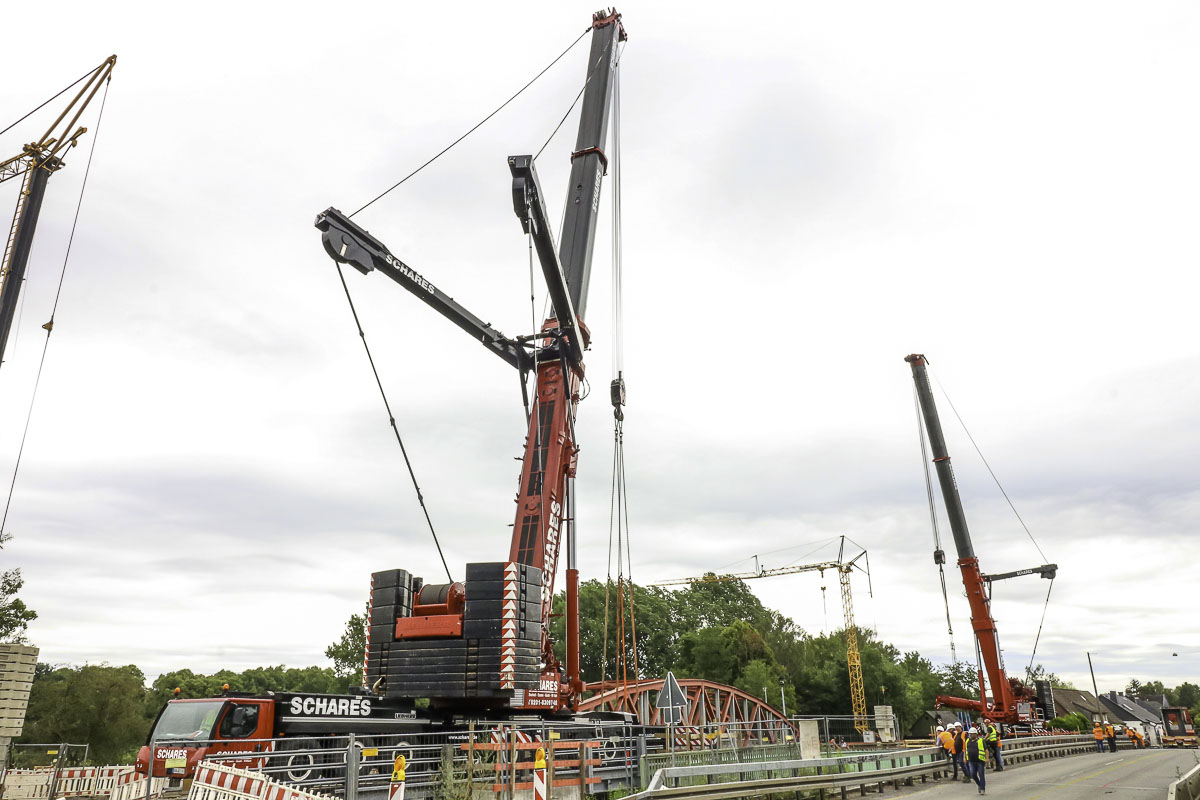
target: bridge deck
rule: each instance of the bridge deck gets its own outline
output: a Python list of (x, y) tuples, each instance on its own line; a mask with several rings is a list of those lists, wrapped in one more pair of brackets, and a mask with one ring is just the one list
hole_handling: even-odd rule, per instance
[[(1160, 800), (1166, 796), (1167, 787), (1180, 776), (1197, 765), (1198, 750), (1135, 750), (1091, 754), (1026, 763), (999, 773), (988, 771), (986, 778), (986, 797), (1002, 800), (1092, 800), (1099, 798), (1115, 800)], [(974, 788), (946, 781), (891, 793), (894, 797), (927, 799), (977, 796)]]

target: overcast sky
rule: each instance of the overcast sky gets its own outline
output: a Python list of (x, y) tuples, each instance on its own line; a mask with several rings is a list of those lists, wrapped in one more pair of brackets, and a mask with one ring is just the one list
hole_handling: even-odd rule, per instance
[[(1085, 688), (1090, 650), (1102, 692), (1133, 678), (1200, 681), (1194, 572), (1200, 556), (1200, 344), (1197, 339), (1200, 15), (1193, 3), (891, 3), (701, 4), (622, 5), (629, 38), (621, 66), (626, 437), (634, 579), (642, 583), (703, 573), (820, 560), (834, 553), (817, 545), (843, 533), (869, 550), (873, 593), (855, 577), (857, 620), (897, 646), (944, 662), (950, 655), (918, 449), (907, 353), (923, 351), (1049, 560), (1060, 564), (1036, 661)], [(138, 663), (150, 676), (169, 669), (314, 664), (365, 600), (371, 571), (400, 566), (435, 580), (441, 571), (314, 216), (331, 204), (349, 213), (451, 142), (534, 75), (583, 31), (594, 8), (573, 3), (272, 5), (218, 2), (197, 6), (71, 3), (50, 35), (9, 37), (1, 53), (0, 126), (6, 125), (113, 52), (119, 54), (9, 520), (3, 565), (23, 568), (26, 601), (41, 614), (29, 633), (47, 663)], [(525, 424), (513, 371), (380, 274), (347, 276), (450, 565), (506, 558)], [(433, 282), (511, 336), (531, 332), (527, 243), (512, 212), (506, 156), (538, 151), (584, 81), (586, 39), (522, 97), (439, 162), (355, 218)], [(95, 122), (48, 188), (18, 327), (0, 378), (0, 475), (10, 476)], [(587, 320), (595, 337), (588, 364), (593, 394), (580, 407), (579, 527), (583, 578), (605, 578), (612, 429), (606, 389), (613, 361), (610, 211), (606, 184)], [(938, 394), (977, 552), (988, 573), (1043, 563)], [(1048, 582), (1027, 577), (997, 586), (994, 607), (1010, 673), (1028, 664)], [(841, 627), (835, 591), (824, 608), (817, 575), (752, 582), (760, 597), (812, 632)], [(537, 161), (554, 218), (561, 214), (575, 115)], [(958, 651), (970, 655), (968, 607), (955, 571), (947, 574)], [(0, 137), (0, 158), (42, 132), (34, 121)], [(0, 185), (0, 204), (15, 203), (17, 181)]]

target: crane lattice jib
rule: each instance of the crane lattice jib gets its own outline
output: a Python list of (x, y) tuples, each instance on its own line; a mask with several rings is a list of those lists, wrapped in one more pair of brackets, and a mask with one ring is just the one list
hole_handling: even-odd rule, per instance
[(861, 732), (867, 731), (869, 727), (861, 662), (856, 625), (854, 619), (850, 577), (851, 566), (839, 567), (839, 577), (845, 622), (845, 634), (849, 680), (855, 728)]

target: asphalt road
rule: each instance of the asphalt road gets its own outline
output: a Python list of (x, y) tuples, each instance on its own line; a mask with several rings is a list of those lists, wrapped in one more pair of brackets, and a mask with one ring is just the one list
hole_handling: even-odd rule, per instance
[[(1100, 754), (1091, 753), (1049, 760), (1018, 764), (999, 773), (988, 771), (986, 778), (987, 797), (1002, 800), (1145, 800), (1165, 800), (1168, 785), (1197, 765), (1200, 755), (1200, 750), (1134, 750)], [(927, 784), (891, 794), (896, 797), (929, 799), (977, 797), (977, 787), (944, 780), (933, 786)]]

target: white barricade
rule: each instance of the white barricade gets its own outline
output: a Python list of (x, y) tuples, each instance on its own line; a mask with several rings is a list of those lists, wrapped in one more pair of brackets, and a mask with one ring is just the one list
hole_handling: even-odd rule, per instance
[(205, 761), (198, 766), (187, 800), (333, 800), (333, 796), (309, 792), (269, 778), (260, 773), (226, 766), (218, 763)]
[(51, 767), (34, 769), (13, 769), (6, 772), (4, 778), (4, 800), (48, 800), (50, 788), (54, 775), (55, 769)]
[(123, 766), (115, 766), (97, 767), (93, 788), (94, 796), (106, 797), (111, 796), (121, 781), (125, 776), (132, 775), (134, 768), (128, 765)]
[[(116, 784), (109, 795), (110, 800), (139, 800), (147, 797), (146, 777), (131, 771), (117, 776), (115, 780)], [(164, 777), (154, 777), (150, 786), (149, 797), (154, 798), (160, 796), (167, 787), (168, 779)]]

